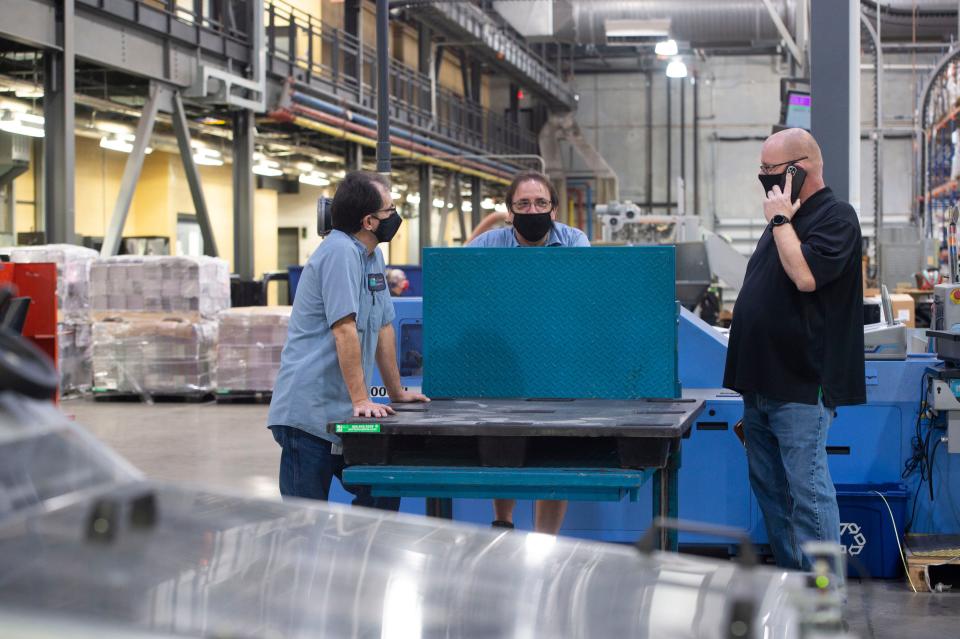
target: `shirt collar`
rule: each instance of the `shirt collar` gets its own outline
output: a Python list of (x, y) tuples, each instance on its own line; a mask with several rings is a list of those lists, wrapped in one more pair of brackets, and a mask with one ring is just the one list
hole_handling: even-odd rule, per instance
[(823, 204), (834, 197), (831, 189), (825, 186), (806, 200), (797, 211), (796, 215), (802, 215), (813, 211), (817, 209)]
[(369, 257), (375, 254), (376, 248), (372, 252), (368, 250), (365, 244), (356, 238), (355, 234), (346, 233), (342, 231), (334, 229), (333, 233), (339, 233), (349, 238), (360, 251), (363, 256)]

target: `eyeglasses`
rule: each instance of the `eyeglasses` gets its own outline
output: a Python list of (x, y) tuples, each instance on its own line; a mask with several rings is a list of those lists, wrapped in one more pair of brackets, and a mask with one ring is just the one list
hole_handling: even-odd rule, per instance
[(550, 200), (539, 198), (531, 201), (527, 199), (518, 200), (513, 202), (511, 208), (515, 212), (528, 212), (532, 208), (538, 212), (550, 212), (555, 204)]
[(760, 163), (760, 169), (761, 173), (765, 175), (771, 174), (776, 169), (782, 166), (790, 164), (794, 164), (797, 162), (808, 159), (808, 156), (804, 156), (799, 158), (775, 164), (766, 164)]
[(396, 206), (393, 206), (375, 211), (369, 214), (376, 217), (381, 220), (387, 218), (381, 218), (375, 214), (382, 213), (387, 213), (388, 217), (393, 215), (393, 214), (398, 212)]

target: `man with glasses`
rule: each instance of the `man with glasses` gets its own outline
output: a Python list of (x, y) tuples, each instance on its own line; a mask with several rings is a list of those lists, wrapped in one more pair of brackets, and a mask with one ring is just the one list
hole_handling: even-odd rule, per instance
[[(339, 438), (326, 432), (326, 423), (354, 416), (378, 418), (395, 413), (390, 406), (373, 403), (367, 395), (375, 361), (392, 402), (430, 401), (423, 395), (403, 390), (397, 365), (395, 333), (392, 324), (395, 314), (384, 274), (384, 260), (378, 244), (392, 240), (402, 221), (393, 203), (389, 184), (384, 177), (374, 173), (358, 172), (348, 174), (338, 188), (331, 205), (333, 231), (318, 247), (303, 269), (288, 326), (288, 337), (282, 352), (280, 368), (273, 393), (267, 423), (282, 450), (279, 475), (280, 493), (287, 496), (327, 500), (332, 477), (341, 478), (344, 464)], [(368, 487), (344, 486), (355, 497), (352, 504), (394, 510), (399, 508), (399, 498), (373, 498)]]
[[(589, 241), (583, 232), (556, 221), (556, 213), (559, 201), (558, 193), (548, 177), (536, 171), (525, 171), (515, 176), (506, 193), (506, 202), (510, 226), (485, 232), (472, 240), (467, 246), (486, 248), (534, 247), (590, 247)], [(534, 527), (536, 531), (555, 535), (559, 533), (567, 508), (567, 502), (559, 500), (538, 500), (535, 504), (535, 518)], [(494, 503), (495, 521), (493, 527), (513, 528), (513, 513), (516, 502), (511, 499), (496, 499)]]
[(487, 248), (506, 248), (524, 246), (590, 246), (589, 240), (583, 232), (556, 221), (556, 215), (559, 199), (557, 192), (547, 176), (535, 171), (526, 171), (518, 174), (511, 183), (506, 194), (507, 220), (509, 226), (485, 232), (473, 239), (467, 246)]
[(810, 563), (800, 549), (806, 540), (840, 542), (840, 523), (835, 490), (827, 465), (826, 438), (836, 407), (865, 403), (861, 255), (861, 233), (857, 215), (848, 203), (838, 200), (824, 183), (822, 154), (814, 138), (803, 129), (788, 129), (770, 136), (762, 147), (759, 179), (764, 189), (763, 212), (768, 223), (751, 258), (735, 305), (728, 347), (724, 386), (742, 393), (744, 404), (744, 433), (751, 485), (762, 510), (770, 544), (779, 567), (809, 570)]

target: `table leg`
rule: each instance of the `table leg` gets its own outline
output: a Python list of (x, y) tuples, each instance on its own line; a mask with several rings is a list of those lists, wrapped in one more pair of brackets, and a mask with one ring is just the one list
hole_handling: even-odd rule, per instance
[(426, 515), (432, 517), (451, 520), (453, 519), (452, 498), (426, 498)]
[[(655, 473), (653, 480), (653, 516), (671, 519), (677, 519), (679, 514), (678, 485), (679, 470), (681, 462), (680, 447), (678, 442), (675, 449), (669, 454), (666, 466)], [(662, 550), (667, 550), (675, 552), (678, 550), (678, 530), (662, 528), (659, 532), (658, 546)]]

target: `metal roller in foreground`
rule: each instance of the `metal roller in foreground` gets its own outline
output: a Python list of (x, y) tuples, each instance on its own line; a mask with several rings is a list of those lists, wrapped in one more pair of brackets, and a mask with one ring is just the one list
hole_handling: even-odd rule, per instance
[(0, 636), (62, 636), (66, 627), (72, 636), (352, 637), (364, 638), (559, 637), (676, 638), (797, 637), (801, 619), (792, 602), (803, 581), (801, 575), (725, 562), (534, 534), (500, 532), (433, 520), (314, 502), (260, 500), (149, 481), (49, 405), (0, 392)]

